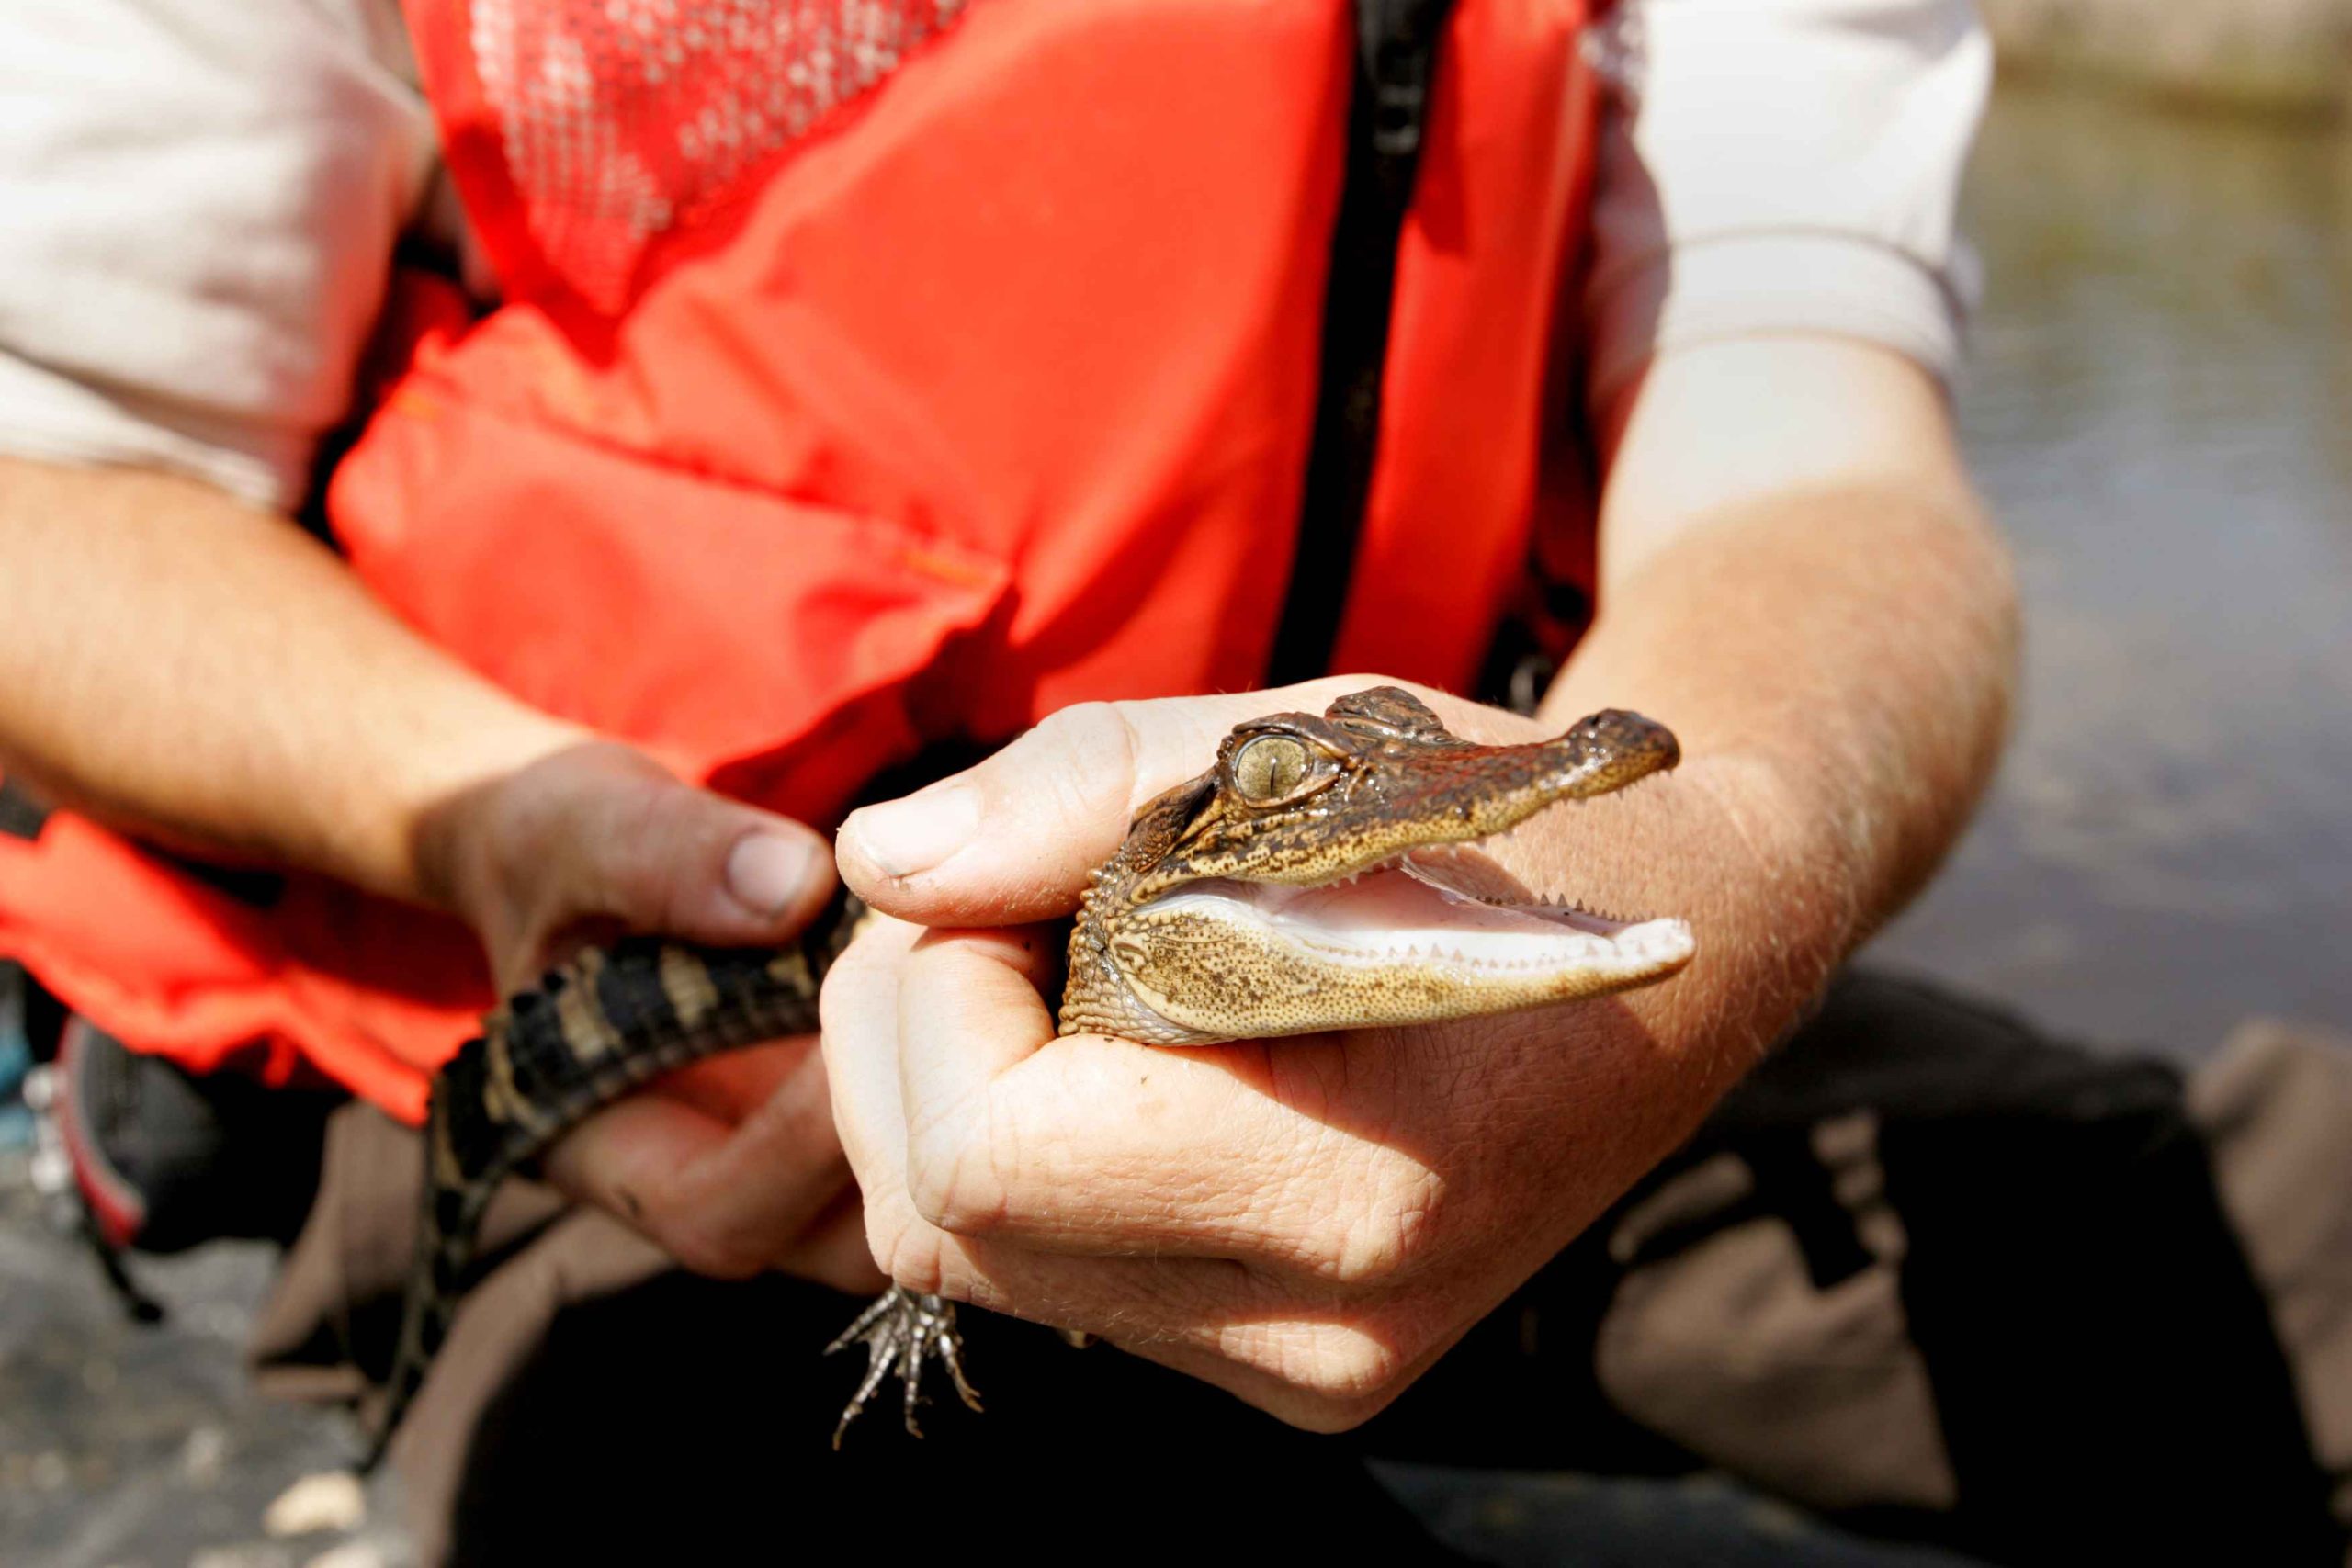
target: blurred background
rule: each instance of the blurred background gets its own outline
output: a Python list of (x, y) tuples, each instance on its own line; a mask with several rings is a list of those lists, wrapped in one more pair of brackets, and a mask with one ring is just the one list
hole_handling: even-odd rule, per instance
[[(2018, 550), (2029, 622), (2024, 708), (2015, 745), (1990, 803), (1939, 883), (1873, 945), (1871, 956), (2009, 1004), (2067, 1037), (2194, 1065), (2248, 1017), (2277, 1015), (2352, 1032), (2352, 0), (1984, 0), (2002, 48), (2004, 83), (1980, 144), (1966, 204), (1987, 288), (1958, 403), (1976, 473)], [(131, 1325), (80, 1245), (45, 1222), (24, 1175), (31, 1153), (0, 1003), (0, 1556), (21, 1568), (192, 1563), (200, 1568), (390, 1568), (403, 1554), (387, 1526), (351, 1519), (335, 1496), (295, 1494), (266, 1529), (265, 1511), (299, 1479), (348, 1460), (351, 1438), (336, 1423), (255, 1401), (243, 1384), (241, 1337), (269, 1267), (261, 1248), (220, 1246), (141, 1270), (172, 1314), (160, 1328)]]
[[(2352, 143), (2333, 95), (2352, 91), (2352, 6), (2283, 0), (2140, 6), (2113, 0), (1995, 0), (2006, 48), (2004, 85), (1977, 148), (1965, 212), (1988, 282), (1958, 401), (1973, 468), (2018, 553), (2028, 626), (2022, 719), (1993, 797), (1942, 878), (1873, 948), (1871, 953), (2007, 1000), (2061, 1032), (2192, 1061), (2211, 1052), (2235, 1023), (2260, 1013), (2352, 1028)], [(2212, 49), (2214, 91), (2203, 96), (2184, 59), (2199, 39)], [(2264, 39), (2256, 19), (2274, 12), (2283, 30)]]

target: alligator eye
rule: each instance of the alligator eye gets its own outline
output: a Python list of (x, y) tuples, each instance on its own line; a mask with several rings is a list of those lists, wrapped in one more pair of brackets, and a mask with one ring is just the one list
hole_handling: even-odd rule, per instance
[(1289, 798), (1313, 779), (1315, 757), (1306, 743), (1286, 735), (1265, 735), (1247, 742), (1232, 757), (1230, 770), (1235, 788), (1247, 800), (1254, 804), (1271, 804)]

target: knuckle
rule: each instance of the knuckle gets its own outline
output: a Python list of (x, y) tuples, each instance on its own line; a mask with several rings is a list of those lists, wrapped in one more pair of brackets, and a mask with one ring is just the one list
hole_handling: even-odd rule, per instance
[[(1290, 1266), (1325, 1283), (1345, 1287), (1374, 1287), (1414, 1272), (1429, 1260), (1440, 1238), (1439, 1214), (1446, 1192), (1443, 1176), (1417, 1158), (1389, 1149), (1369, 1153), (1334, 1139), (1331, 1145), (1292, 1154), (1266, 1185), (1266, 1201), (1255, 1219), (1271, 1235), (1287, 1236)], [(1307, 1104), (1306, 1096), (1286, 1085), (1282, 1092), (1285, 1104)]]
[(1245, 1358), (1284, 1386), (1289, 1397), (1279, 1402), (1274, 1412), (1292, 1424), (1335, 1430), (1361, 1422), (1394, 1398), (1409, 1381), (1411, 1358), (1396, 1340), (1368, 1322), (1295, 1324), (1261, 1339), (1255, 1354)]
[(1106, 761), (1132, 755), (1132, 733), (1127, 720), (1116, 705), (1098, 701), (1077, 704), (1059, 710), (1041, 720), (1025, 739), (1035, 749), (1052, 754), (1063, 754), (1088, 759), (1090, 765), (1099, 767)]
[(1132, 723), (1122, 705), (1098, 701), (1074, 705), (1047, 716), (1031, 733), (1048, 754), (1082, 760), (1083, 766), (1040, 770), (1031, 767), (1024, 774), (1024, 789), (1046, 791), (1060, 813), (1073, 820), (1085, 820), (1101, 803), (1100, 792), (1133, 795), (1138, 743)]
[(926, 1224), (954, 1235), (982, 1235), (1000, 1227), (1006, 1215), (1006, 1192), (986, 1156), (985, 1143), (959, 1122), (940, 1122), (909, 1132), (907, 1191), (916, 1214)]
[(830, 1064), (838, 1055), (850, 1036), (869, 1032), (862, 1028), (878, 1002), (891, 994), (880, 988), (888, 982), (888, 970), (876, 942), (862, 935), (852, 941), (826, 973), (818, 997), (820, 1027)]
[(1351, 1286), (1377, 1285), (1410, 1273), (1430, 1253), (1437, 1228), (1435, 1223), (1442, 1190), (1442, 1179), (1423, 1167), (1386, 1179), (1383, 1190), (1349, 1223), (1337, 1227), (1325, 1258), (1326, 1271), (1336, 1283)]
[(876, 1268), (896, 1284), (917, 1293), (937, 1293), (944, 1284), (944, 1261), (934, 1234), (898, 1205), (869, 1203), (865, 1212), (868, 1247)]
[(1326, 1401), (1343, 1404), (1384, 1396), (1403, 1382), (1406, 1362), (1395, 1348), (1381, 1338), (1360, 1329), (1329, 1331), (1306, 1385), (1307, 1391)]
[(1351, 1431), (1370, 1420), (1390, 1403), (1394, 1395), (1374, 1398), (1327, 1398), (1305, 1402), (1281, 1415), (1288, 1425), (1319, 1435), (1337, 1435)]
[(1103, 738), (1107, 732), (1125, 728), (1114, 704), (1098, 700), (1074, 704), (1057, 710), (1042, 719), (1031, 733), (1041, 742), (1062, 746), (1086, 747)]
[(618, 784), (609, 806), (608, 832), (575, 840), (597, 912), (659, 923), (671, 916), (675, 893), (669, 869), (680, 860), (678, 801), (691, 793), (673, 780), (628, 779)]
[(1323, 1325), (1313, 1327), (1293, 1351), (1283, 1379), (1302, 1399), (1293, 1424), (1312, 1425), (1317, 1430), (1340, 1430), (1359, 1423), (1389, 1402), (1405, 1386), (1409, 1361), (1391, 1340), (1363, 1326)]

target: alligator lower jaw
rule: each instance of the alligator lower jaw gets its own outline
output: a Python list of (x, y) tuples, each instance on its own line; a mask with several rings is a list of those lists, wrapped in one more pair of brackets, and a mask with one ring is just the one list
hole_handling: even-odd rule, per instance
[(1351, 968), (1409, 965), (1463, 976), (1528, 978), (1553, 974), (1589, 977), (1593, 991), (1625, 988), (1668, 976), (1687, 964), (1696, 948), (1689, 927), (1679, 919), (1621, 919), (1529, 897), (1481, 855), (1447, 851), (1410, 852), (1335, 884), (1303, 887), (1226, 880), (1192, 883), (1149, 906), (1155, 913), (1185, 912), (1231, 922), (1326, 964)]
[(1223, 879), (1196, 881), (1132, 910), (1102, 951), (1102, 969), (1076, 961), (1062, 1015), (1064, 1032), (1099, 1032), (1159, 1044), (1198, 1044), (1227, 1040), (1464, 1020), (1625, 991), (1669, 976), (1690, 962), (1696, 944), (1680, 919), (1623, 920), (1533, 900), (1478, 854), (1420, 851), (1335, 884), (1301, 887)]

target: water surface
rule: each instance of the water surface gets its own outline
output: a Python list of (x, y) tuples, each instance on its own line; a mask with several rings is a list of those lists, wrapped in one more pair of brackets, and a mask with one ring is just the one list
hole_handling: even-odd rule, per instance
[(2197, 1056), (2251, 1013), (2293, 1016), (2352, 1031), (2352, 138), (2318, 129), (2172, 114), (2051, 89), (2007, 93), (1996, 102), (1969, 186), (1968, 222), (1988, 279), (1959, 410), (1974, 468), (2018, 552), (2029, 634), (2020, 728), (1991, 803), (1942, 879), (1878, 944), (1876, 953), (1996, 996), (2072, 1035)]

